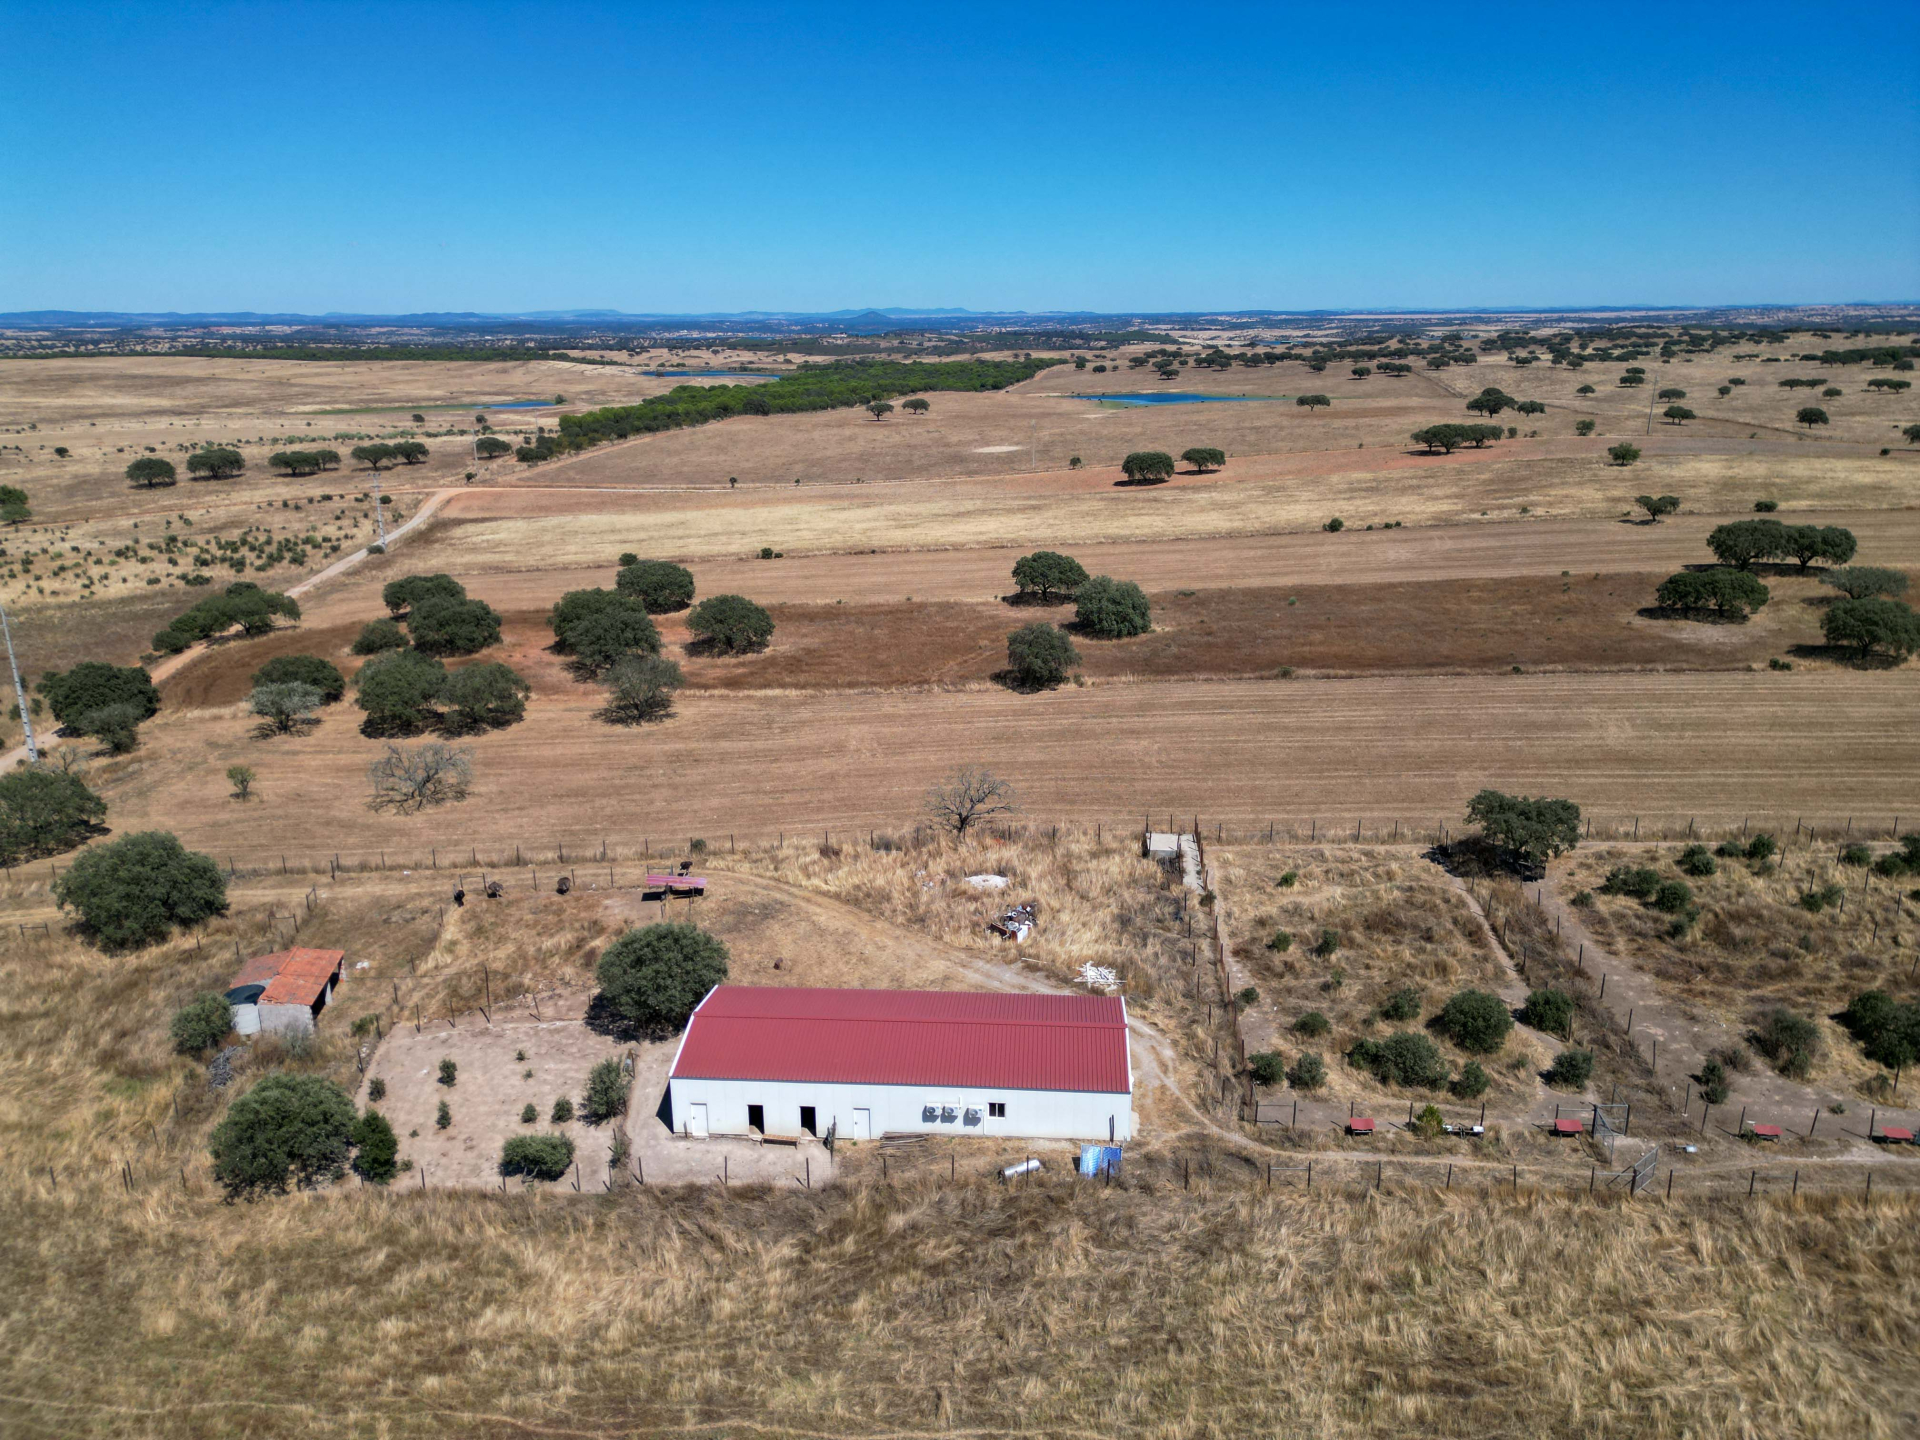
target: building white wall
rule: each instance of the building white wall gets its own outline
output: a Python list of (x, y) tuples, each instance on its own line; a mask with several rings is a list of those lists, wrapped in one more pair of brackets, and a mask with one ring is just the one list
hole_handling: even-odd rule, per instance
[(258, 1027), (261, 1031), (288, 1033), (312, 1033), (315, 1029), (313, 1012), (308, 1006), (291, 1004), (260, 1004), (255, 1007), (258, 1015)]
[[(869, 1112), (868, 1137), (877, 1139), (885, 1132), (1122, 1142), (1132, 1139), (1133, 1121), (1130, 1093), (1009, 1090), (867, 1084), (815, 1084), (802, 1082), (722, 1080), (680, 1077), (670, 1081), (670, 1106), (675, 1132), (686, 1133), (692, 1104), (706, 1104), (710, 1134), (747, 1134), (747, 1106), (755, 1103), (764, 1107), (765, 1133), (784, 1137), (800, 1134), (800, 1107), (814, 1106), (818, 1135), (837, 1122), (839, 1139), (859, 1136), (857, 1109)], [(1005, 1105), (1004, 1118), (991, 1115), (991, 1104)], [(978, 1111), (978, 1123), (965, 1123), (968, 1110)], [(925, 1117), (927, 1107), (933, 1107), (933, 1119)], [(952, 1120), (941, 1118), (950, 1109)]]

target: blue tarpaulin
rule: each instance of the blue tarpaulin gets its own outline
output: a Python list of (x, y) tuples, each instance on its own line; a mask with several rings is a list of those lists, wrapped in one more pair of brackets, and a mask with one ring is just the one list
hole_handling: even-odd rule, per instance
[(1122, 1150), (1119, 1146), (1087, 1145), (1082, 1148), (1078, 1166), (1079, 1173), (1086, 1176), (1098, 1176), (1103, 1173), (1118, 1174), (1121, 1166)]

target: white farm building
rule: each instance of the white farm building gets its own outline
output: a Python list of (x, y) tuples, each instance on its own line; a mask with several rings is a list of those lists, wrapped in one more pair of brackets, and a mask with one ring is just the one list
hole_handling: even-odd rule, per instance
[(1124, 999), (1094, 996), (719, 986), (693, 1012), (670, 1073), (668, 1102), (672, 1128), (682, 1136), (732, 1135), (825, 1136), (832, 1127), (841, 1139), (876, 1138), (890, 1132), (1120, 1142), (1133, 1136), (1132, 1080)]
[(231, 983), (225, 995), (232, 1009), (234, 1031), (244, 1036), (262, 1032), (312, 1033), (320, 1013), (332, 999), (343, 975), (344, 950), (299, 947), (251, 958)]

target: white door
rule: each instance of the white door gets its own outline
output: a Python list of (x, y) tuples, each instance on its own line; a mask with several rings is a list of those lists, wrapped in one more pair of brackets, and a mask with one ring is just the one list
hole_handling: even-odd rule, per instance
[(867, 1108), (856, 1108), (851, 1111), (852, 1117), (848, 1139), (863, 1140), (871, 1138), (871, 1110)]
[(709, 1136), (708, 1105), (704, 1102), (689, 1103), (686, 1121), (686, 1133), (692, 1137), (705, 1138)]

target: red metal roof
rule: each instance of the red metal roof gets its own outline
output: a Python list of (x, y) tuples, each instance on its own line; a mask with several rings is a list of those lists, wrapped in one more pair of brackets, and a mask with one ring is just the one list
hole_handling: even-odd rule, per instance
[(1913, 1132), (1902, 1127), (1882, 1126), (1879, 1132), (1882, 1139), (1900, 1142), (1910, 1143), (1914, 1140)]
[(252, 985), (264, 985), (258, 1003), (310, 1005), (321, 996), (327, 984), (340, 970), (345, 951), (296, 947), (250, 959), (229, 985), (230, 990)]
[(1583, 1134), (1585, 1127), (1584, 1123), (1579, 1119), (1562, 1117), (1555, 1120), (1553, 1124), (1553, 1130), (1555, 1134), (1564, 1135)]
[(693, 1013), (672, 1072), (672, 1077), (1129, 1093), (1130, 1075), (1124, 1002), (1116, 997), (735, 986), (720, 986)]

